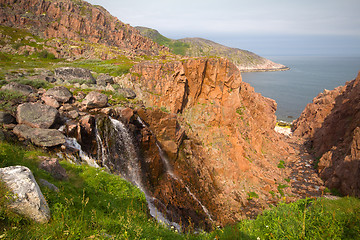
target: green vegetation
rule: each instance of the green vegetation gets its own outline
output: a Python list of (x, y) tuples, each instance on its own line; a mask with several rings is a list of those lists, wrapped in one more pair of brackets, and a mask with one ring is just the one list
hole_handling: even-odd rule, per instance
[[(21, 165), (29, 167), (37, 180), (41, 178), (53, 183), (61, 190), (57, 193), (41, 186), (42, 190), (51, 210), (52, 219), (49, 223), (41, 225), (35, 223), (10, 211), (6, 206), (11, 198), (9, 190), (0, 181), (0, 237), (6, 239), (259, 239), (358, 239), (360, 235), (360, 199), (347, 197), (337, 200), (317, 199), (305, 199), (289, 204), (282, 203), (278, 206), (265, 211), (254, 220), (244, 220), (235, 225), (215, 230), (209, 233), (188, 234), (179, 234), (158, 223), (149, 216), (144, 195), (141, 191), (118, 176), (109, 174), (101, 169), (97, 169), (86, 166), (73, 165), (64, 161), (60, 163), (67, 171), (69, 179), (65, 181), (59, 181), (54, 179), (46, 172), (38, 168), (38, 156), (50, 154), (43, 151), (32, 148), (25, 149), (22, 147), (4, 142), (0, 142), (0, 167), (16, 165)], [(256, 198), (259, 196), (254, 192), (248, 192), (249, 198)], [(286, 185), (278, 185), (281, 189), (287, 187)]]
[(0, 188), (0, 232), (1, 238), (10, 239), (128, 239), (178, 239), (183, 237), (165, 227), (149, 217), (145, 196), (140, 190), (118, 176), (109, 174), (102, 170), (84, 166), (77, 166), (64, 162), (60, 163), (67, 171), (70, 178), (66, 181), (58, 181), (54, 179), (46, 172), (39, 169), (37, 156), (48, 154), (31, 148), (29, 152), (20, 147), (0, 142), (0, 167), (15, 165), (23, 165), (31, 169), (36, 179), (44, 179), (54, 184), (59, 188), (60, 192), (54, 192), (43, 186), (42, 190), (51, 210), (52, 219), (48, 224), (40, 225), (33, 223), (29, 220), (11, 213), (5, 205), (9, 194), (1, 183)]
[(292, 126), (292, 124), (287, 122), (282, 121), (278, 121), (277, 123), (276, 121), (276, 126), (282, 127), (285, 128), (291, 128)]
[(276, 166), (279, 168), (285, 168), (285, 162), (282, 160), (280, 160), (278, 165)]
[(259, 198), (258, 194), (255, 192), (250, 192), (246, 193), (248, 194), (248, 200), (250, 200), (254, 198)]
[(164, 46), (169, 48), (172, 53), (179, 55), (185, 56), (187, 52), (187, 51), (190, 47), (190, 44), (186, 43), (176, 40), (169, 39), (162, 35), (156, 30), (148, 28), (142, 27), (136, 27), (141, 33), (144, 36), (149, 38), (160, 45)]
[(11, 112), (15, 112), (16, 108), (16, 105), (23, 102), (27, 99), (27, 97), (20, 93), (14, 91), (4, 90), (0, 90), (0, 110), (8, 111)]

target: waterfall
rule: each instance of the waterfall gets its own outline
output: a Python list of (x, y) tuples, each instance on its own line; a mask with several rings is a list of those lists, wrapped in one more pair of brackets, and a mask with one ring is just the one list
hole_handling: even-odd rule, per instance
[[(156, 145), (159, 151), (159, 154), (162, 161), (166, 169), (166, 173), (176, 181), (182, 184), (190, 196), (200, 205), (204, 212), (207, 216), (212, 223), (213, 221), (213, 220), (208, 210), (195, 195), (191, 192), (189, 188), (182, 180), (178, 178), (172, 170), (169, 162), (166, 155), (160, 146), (158, 142), (159, 141), (156, 141)], [(141, 126), (146, 127), (145, 123), (142, 120), (138, 115), (137, 120), (143, 125)], [(151, 133), (155, 136), (152, 132)]]
[[(102, 132), (103, 138), (101, 135), (99, 129), (95, 130), (98, 147), (98, 154), (104, 165), (108, 168), (114, 167), (113, 161), (114, 162), (121, 166), (115, 166), (123, 178), (131, 182), (141, 190), (144, 194), (150, 211), (150, 215), (156, 219), (159, 222), (169, 226), (174, 226), (179, 231), (181, 231), (181, 226), (174, 222), (169, 221), (155, 206), (155, 201), (160, 202), (159, 200), (151, 196), (148, 191), (144, 186), (141, 176), (141, 169), (140, 162), (132, 136), (124, 124), (120, 121), (109, 117), (111, 126)], [(105, 136), (111, 137), (111, 145), (106, 141)]]
[(94, 167), (99, 168), (99, 166), (96, 162), (96, 160), (87, 155), (82, 149), (80, 144), (79, 144), (75, 138), (66, 138), (65, 145), (67, 147), (78, 150), (79, 152), (79, 156), (82, 161), (84, 161), (90, 166)]
[(204, 212), (207, 216), (212, 223), (213, 221), (213, 220), (208, 210), (201, 202), (190, 190), (188, 186), (180, 179), (175, 175), (170, 166), (170, 164), (164, 152), (159, 145), (157, 141), (156, 144), (159, 150), (160, 157), (164, 164), (166, 169), (167, 174), (177, 181), (183, 185), (189, 194), (202, 208)]

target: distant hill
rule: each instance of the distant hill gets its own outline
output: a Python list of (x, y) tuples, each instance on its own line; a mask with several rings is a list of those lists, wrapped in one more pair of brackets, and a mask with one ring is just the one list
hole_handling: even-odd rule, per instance
[(181, 55), (194, 57), (207, 56), (215, 56), (227, 58), (233, 62), (241, 71), (269, 71), (288, 70), (288, 68), (281, 64), (275, 63), (254, 53), (249, 51), (236, 48), (232, 48), (216, 43), (212, 41), (200, 38), (187, 38), (176, 40), (170, 39), (160, 34), (157, 30), (149, 28), (143, 27), (136, 27), (137, 31), (138, 29), (142, 35), (151, 39), (155, 42), (161, 45), (168, 47), (173, 53)]

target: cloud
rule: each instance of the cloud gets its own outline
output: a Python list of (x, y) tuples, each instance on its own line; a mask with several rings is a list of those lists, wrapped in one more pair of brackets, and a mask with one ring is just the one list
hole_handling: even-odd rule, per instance
[(267, 0), (244, 1), (242, 0), (211, 0), (203, 1), (185, 0), (181, 1), (163, 0), (155, 0), (151, 1), (141, 0), (122, 1), (112, 0), (100, 1), (102, 0), (89, 0), (90, 3), (102, 5), (121, 20), (134, 26), (138, 25), (154, 28), (164, 33), (176, 30), (182, 32), (188, 31), (189, 32), (228, 33), (232, 32), (237, 34), (242, 33), (247, 34), (262, 33), (285, 34), (305, 34), (326, 35), (330, 34), (339, 35), (360, 35), (360, 19), (357, 12), (360, 8), (360, 1), (356, 0), (304, 0), (300, 1), (278, 0), (271, 1)]

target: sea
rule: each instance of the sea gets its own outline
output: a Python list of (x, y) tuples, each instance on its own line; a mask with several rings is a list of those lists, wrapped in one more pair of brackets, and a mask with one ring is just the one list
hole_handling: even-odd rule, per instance
[(242, 77), (243, 81), (249, 83), (254, 87), (255, 91), (260, 93), (264, 96), (273, 99), (277, 102), (277, 108), (276, 115), (278, 121), (291, 122), (300, 116), (306, 105), (313, 101), (311, 100), (326, 89), (331, 90), (338, 86), (344, 85), (348, 81), (355, 79), (360, 69), (360, 56), (349, 57), (339, 56), (334, 57), (326, 56), (268, 56), (267, 58), (277, 63), (281, 63), (291, 69), (287, 71), (267, 72), (246, 72), (242, 73)]

